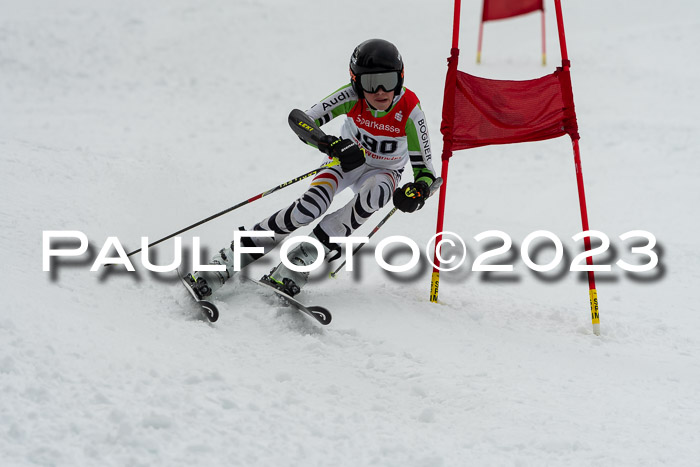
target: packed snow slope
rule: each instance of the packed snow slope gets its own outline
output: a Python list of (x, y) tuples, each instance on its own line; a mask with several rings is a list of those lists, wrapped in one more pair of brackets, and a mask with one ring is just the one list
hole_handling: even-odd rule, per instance
[[(436, 170), (440, 170), (442, 92), (451, 41), (452, 3), (410, 0), (378, 2), (193, 1), (4, 0), (0, 17), (0, 251), (4, 265), (0, 316), (0, 463), (5, 466), (43, 465), (436, 466), (491, 465), (697, 465), (700, 461), (700, 314), (697, 307), (700, 161), (699, 82), (700, 7), (696, 1), (612, 3), (601, 0), (563, 1), (591, 227), (608, 235), (613, 245), (595, 261), (613, 268), (597, 275), (602, 333), (592, 334), (586, 278), (567, 269), (582, 245), (570, 238), (581, 230), (571, 144), (568, 138), (458, 152), (450, 162), (445, 228), (464, 238), (471, 253), (462, 268), (442, 274), (438, 305), (429, 302), (430, 267), (425, 259), (409, 273), (387, 274), (371, 255), (378, 241), (393, 235), (409, 236), (423, 249), (435, 230), (437, 198), (416, 214), (395, 214), (358, 257), (357, 270), (330, 281), (321, 269), (298, 298), (333, 310), (333, 324), (322, 328), (238, 279), (215, 297), (222, 316), (213, 326), (199, 319), (174, 275), (150, 273), (134, 255), (136, 271), (89, 269), (107, 237), (117, 237), (127, 250), (138, 249), (141, 236), (157, 239), (316, 167), (320, 155), (294, 137), (285, 120), (291, 108), (306, 108), (348, 81), (348, 59), (355, 45), (379, 36), (395, 42), (404, 55), (407, 85), (420, 96), (432, 136)], [(560, 60), (553, 5), (546, 1), (548, 66), (540, 66), (539, 15), (486, 24), (482, 65), (474, 64), (481, 1), (462, 2), (461, 70), (494, 79), (531, 79), (552, 72)], [(230, 242), (234, 228), (251, 225), (304, 192), (304, 181), (182, 235), (187, 252), (197, 235), (207, 256)], [(561, 239), (566, 250), (562, 264), (549, 273), (534, 274), (519, 252), (528, 233), (548, 229)], [(42, 271), (42, 231), (83, 231), (91, 244), (86, 255), (56, 260), (50, 273)], [(473, 237), (487, 230), (502, 230), (514, 240), (510, 251), (492, 261), (514, 264), (514, 272), (486, 274), (470, 270), (475, 256), (500, 244), (494, 238), (478, 242)], [(641, 229), (656, 235), (659, 265), (648, 273), (626, 273), (615, 261), (643, 264), (648, 259), (630, 249), (643, 240), (621, 241), (620, 234)], [(151, 260), (166, 265), (175, 255), (172, 240), (151, 251)], [(529, 250), (540, 265), (549, 262), (555, 251), (545, 242)], [(257, 278), (279, 261), (275, 251), (246, 274)], [(395, 265), (409, 260), (404, 248), (389, 255)], [(356, 233), (366, 236), (385, 211)], [(325, 129), (337, 134), (335, 121)]]

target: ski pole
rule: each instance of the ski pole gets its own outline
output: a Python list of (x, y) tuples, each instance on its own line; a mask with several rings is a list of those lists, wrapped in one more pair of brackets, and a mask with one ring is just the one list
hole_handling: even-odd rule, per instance
[[(375, 227), (368, 235), (368, 239), (372, 237), (397, 210), (394, 206), (390, 211)], [(346, 264), (347, 260), (343, 260), (343, 261), (336, 270), (330, 273), (330, 278), (335, 278), (337, 274)], [(353, 249), (352, 254), (354, 255), (363, 245), (363, 243), (360, 243)]]
[[(398, 209), (394, 206), (390, 211), (375, 227), (369, 234), (367, 239), (370, 239), (388, 220)], [(432, 196), (439, 188), (443, 184), (443, 180), (440, 176), (430, 185), (430, 192), (428, 197)], [(344, 260), (339, 266), (336, 270), (330, 273), (330, 277), (335, 278), (337, 274), (346, 264), (347, 260)], [(353, 249), (352, 254), (354, 255), (365, 243), (360, 243)]]
[[(325, 168), (334, 166), (339, 164), (338, 159), (334, 159), (323, 165), (317, 168), (265, 191), (220, 212), (210, 216), (189, 226), (151, 243), (146, 247), (149, 248), (192, 229), (239, 208), (250, 203), (284, 188), (318, 173)], [(127, 254), (127, 258), (143, 250), (140, 248)]]

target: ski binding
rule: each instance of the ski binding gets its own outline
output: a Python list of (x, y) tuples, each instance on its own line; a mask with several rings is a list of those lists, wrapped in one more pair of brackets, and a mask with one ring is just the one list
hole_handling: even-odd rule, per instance
[(219, 311), (217, 307), (211, 301), (203, 299), (198, 298), (196, 294), (190, 285), (185, 278), (181, 275), (180, 271), (176, 269), (179, 278), (182, 283), (196, 303), (200, 306), (202, 313), (206, 319), (210, 322), (216, 322), (219, 317)]

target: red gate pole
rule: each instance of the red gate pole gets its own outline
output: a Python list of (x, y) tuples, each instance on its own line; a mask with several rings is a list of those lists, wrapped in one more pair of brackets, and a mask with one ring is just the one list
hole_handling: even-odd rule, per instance
[(479, 64), (481, 63), (481, 57), (483, 38), (483, 32), (484, 26), (483, 19), (480, 23), (479, 27), (478, 42), (477, 52), (476, 63)]
[[(476, 63), (479, 64), (481, 63), (481, 56), (483, 39), (484, 21), (484, 11), (486, 7), (485, 3), (488, 0), (482, 0), (482, 10), (479, 28), (477, 52)], [(456, 25), (457, 26), (453, 25), (453, 43), (452, 48), (458, 48), (458, 44), (455, 44), (454, 37), (454, 32), (456, 27), (457, 33), (458, 36), (459, 32), (459, 18), (456, 18)], [(455, 9), (458, 10), (460, 6), (455, 5)]]
[(439, 276), (439, 247), (442, 236), (448, 176), (449, 160), (452, 155), (452, 142), (454, 115), (454, 107), (459, 48), (459, 35), (461, 4), (460, 0), (455, 0), (454, 8), (453, 33), (451, 52), (448, 62), (448, 68), (444, 92), (441, 130), (443, 134), (443, 144), (441, 174), (443, 181), (440, 191), (433, 261), (433, 270), (431, 280), (430, 301), (434, 303), (438, 302)]
[(541, 18), (542, 40), (542, 65), (546, 67), (546, 36), (545, 17), (545, 13), (544, 6), (541, 12)]
[[(579, 137), (577, 131), (576, 134), (571, 136), (573, 148), (579, 199), (580, 210), (583, 230), (585, 232), (589, 230), (588, 216), (587, 211), (579, 145)], [(594, 334), (600, 335), (600, 325), (598, 301), (594, 273), (591, 269), (587, 273), (588, 278), (592, 325)], [(569, 72), (570, 66), (566, 44), (563, 22), (562, 10), (560, 0), (555, 0), (555, 5), (562, 60), (562, 68), (566, 74)], [(564, 92), (565, 98), (565, 105), (570, 105), (573, 109), (573, 95), (570, 89), (570, 81), (568, 92)], [(584, 247), (587, 252), (591, 249), (591, 245), (590, 236), (584, 237)], [(589, 267), (593, 266), (592, 257), (588, 256), (585, 261)]]

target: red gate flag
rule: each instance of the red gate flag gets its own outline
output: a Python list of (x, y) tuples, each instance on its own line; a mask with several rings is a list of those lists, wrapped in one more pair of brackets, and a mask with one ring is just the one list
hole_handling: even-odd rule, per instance
[(542, 49), (542, 64), (546, 66), (546, 49), (545, 26), (544, 0), (484, 0), (482, 7), (482, 16), (479, 28), (477, 51), (477, 63), (481, 63), (481, 55), (483, 40), (483, 23), (489, 21), (504, 19), (529, 13), (536, 11), (541, 11)]
[(452, 130), (452, 150), (466, 149), (494, 144), (503, 144), (544, 140), (561, 136), (568, 133), (574, 138), (579, 139), (569, 72), (560, 68), (553, 73), (537, 79), (524, 81), (509, 81), (480, 78), (457, 70), (454, 103), (454, 118)]
[(539, 10), (544, 11), (543, 0), (484, 0), (482, 14), (482, 22), (493, 20), (503, 19), (528, 13)]
[[(441, 258), (439, 254), (443, 229), (449, 165), (454, 150), (466, 149), (495, 144), (503, 144), (544, 140), (568, 134), (572, 141), (582, 227), (584, 232), (589, 232), (589, 227), (579, 147), (579, 138), (570, 75), (570, 63), (567, 52), (561, 6), (561, 0), (554, 0), (562, 62), (562, 66), (553, 73), (536, 79), (524, 81), (490, 80), (458, 71), (459, 41), (460, 0), (455, 0), (452, 46), (445, 83), (441, 129), (443, 140), (441, 177), (443, 181), (440, 190), (433, 260), (430, 301), (437, 302)], [(587, 269), (591, 316), (594, 333), (599, 335), (600, 328), (598, 301), (593, 268)], [(590, 236), (584, 236), (585, 251), (591, 251)], [(585, 259), (588, 266), (594, 265), (589, 254)], [(499, 3), (485, 0), (484, 4)]]

